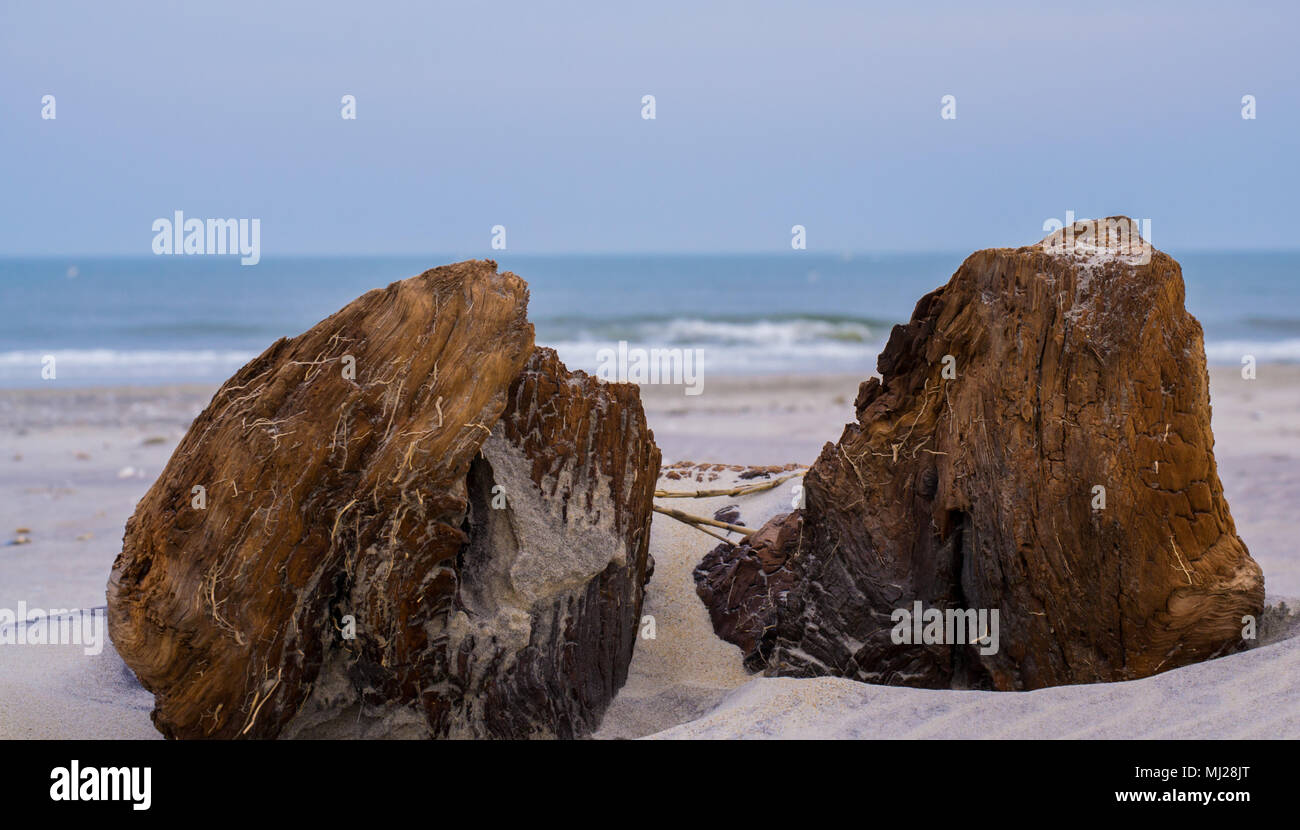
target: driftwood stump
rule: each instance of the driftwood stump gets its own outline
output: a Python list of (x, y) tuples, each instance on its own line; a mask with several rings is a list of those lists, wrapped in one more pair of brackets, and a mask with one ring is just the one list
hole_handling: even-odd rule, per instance
[(221, 387), (131, 517), (108, 587), (110, 634), (119, 653), (155, 697), (154, 723), (168, 737), (271, 737), (285, 735), (568, 737), (591, 732), (626, 676), (651, 563), (648, 553), (651, 502), (660, 456), (645, 422), (637, 389), (568, 372), (551, 350), (534, 349), (525, 282), (486, 261), (449, 265), (368, 293), (297, 338), (279, 340)]
[[(743, 544), (717, 546), (696, 570), (697, 586), (720, 636), (740, 645), (750, 668), (791, 676), (835, 675), (883, 684), (1009, 689), (1137, 678), (1215, 656), (1242, 645), (1244, 617), (1263, 611), (1263, 576), (1235, 530), (1215, 467), (1202, 329), (1185, 310), (1181, 269), (1173, 259), (1142, 244), (1130, 219), (1104, 220), (1098, 233), (1078, 225), (1030, 247), (979, 251), (968, 258), (947, 285), (921, 298), (909, 323), (895, 328), (878, 362), (879, 376), (860, 385), (856, 420), (822, 453), (805, 478), (806, 507), (774, 520)], [(897, 613), (918, 603), (928, 609), (999, 611), (1000, 643), (995, 654), (971, 632), (962, 642), (896, 642)], [(1113, 229), (1129, 235), (1115, 245)]]

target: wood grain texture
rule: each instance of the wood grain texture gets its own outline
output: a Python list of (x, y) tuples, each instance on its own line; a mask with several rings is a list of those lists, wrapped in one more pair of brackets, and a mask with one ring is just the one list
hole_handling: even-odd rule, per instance
[[(1241, 646), (1242, 617), (1263, 612), (1263, 574), (1236, 533), (1215, 467), (1202, 329), (1186, 309), (1179, 264), (1158, 250), (1144, 264), (1138, 256), (1101, 254), (1085, 245), (1059, 250), (1040, 245), (982, 251), (969, 256), (947, 285), (921, 298), (909, 323), (896, 327), (877, 364), (881, 376), (862, 383), (856, 403), (858, 420), (826, 447), (806, 477), (806, 508), (774, 520), (747, 544), (716, 547), (696, 571), (697, 586), (720, 635), (742, 646), (749, 667), (792, 676), (833, 675), (892, 685), (1013, 689), (1136, 678), (1212, 657)], [(894, 644), (890, 613), (918, 600), (927, 607), (1000, 610), (1000, 650), (987, 656), (972, 646)], [(1105, 509), (1094, 509), (1095, 486), (1105, 487)], [(954, 357), (956, 377), (944, 377), (944, 356)]]
[[(108, 586), (109, 631), (120, 654), (155, 697), (154, 723), (167, 737), (273, 737), (282, 734), (339, 734), (349, 723), (371, 735), (477, 735), (513, 737), (581, 734), (593, 728), (626, 672), (648, 564), (649, 500), (659, 461), (634, 388), (601, 385), (568, 373), (550, 351), (534, 351), (525, 282), (488, 261), (471, 261), (435, 269), (366, 294), (297, 338), (280, 340), (223, 385), (189, 431), (129, 522)], [(512, 556), (534, 540), (515, 538), (503, 549), (476, 535), (494, 521), (508, 533), (516, 504), (586, 517), (593, 503), (608, 512), (610, 532), (576, 537), (597, 551), (543, 539), (551, 556), (605, 564), (595, 571), (544, 561), (570, 579), (537, 585), (525, 596), (512, 593), (510, 573), (502, 584), (481, 580), (467, 597), (467, 551), (482, 560)], [(536, 441), (554, 419), (589, 430), (595, 445)], [(531, 464), (540, 479), (490, 471), (491, 454)], [(508, 506), (497, 510), (484, 500), (500, 484)], [(569, 487), (544, 487), (559, 470), (569, 470)], [(574, 676), (575, 665), (604, 677), (595, 683)], [(206, 488), (206, 507), (194, 507), (195, 486)], [(355, 639), (344, 637), (349, 616), (356, 624)], [(509, 628), (492, 646), (495, 624)], [(495, 602), (489, 614), (472, 603)]]

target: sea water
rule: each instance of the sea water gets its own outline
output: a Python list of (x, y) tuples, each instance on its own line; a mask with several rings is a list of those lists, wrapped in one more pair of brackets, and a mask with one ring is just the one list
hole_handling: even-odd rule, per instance
[[(555, 347), (569, 367), (595, 372), (601, 351), (620, 347), (700, 349), (711, 375), (846, 372), (867, 376), (893, 325), (907, 320), (920, 296), (945, 283), (965, 258), (963, 253), (862, 254), (825, 255), (807, 252), (728, 255), (516, 255), (495, 251), (500, 268), (522, 275), (530, 284), (530, 318), (536, 325), (538, 343)], [(42, 377), (43, 360), (54, 356), (57, 384), (78, 386), (191, 382), (217, 384), (277, 339), (299, 334), (364, 292), (469, 254), (415, 257), (265, 258), (253, 268), (224, 257), (82, 258), (0, 259), (0, 387), (36, 387), (52, 383)], [(1188, 308), (1203, 323), (1210, 363), (1237, 364), (1250, 353), (1260, 362), (1300, 362), (1300, 252), (1173, 252), (1184, 268)]]

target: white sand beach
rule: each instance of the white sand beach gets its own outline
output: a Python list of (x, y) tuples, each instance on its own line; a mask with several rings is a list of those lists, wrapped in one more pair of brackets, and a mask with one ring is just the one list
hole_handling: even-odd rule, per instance
[[(1025, 693), (935, 691), (869, 685), (829, 678), (806, 680), (753, 677), (741, 667), (739, 649), (715, 637), (704, 607), (695, 594), (691, 571), (716, 540), (662, 515), (655, 515), (650, 546), (657, 563), (643, 612), (655, 618), (656, 639), (638, 641), (627, 683), (612, 705), (596, 738), (871, 737), (1271, 737), (1300, 738), (1300, 639), (1284, 639), (1232, 656), (1132, 682), (1053, 688)], [(0, 391), (0, 608), (89, 609), (104, 605), (104, 584), (121, 542), (124, 523), (213, 389), (208, 387)], [(1300, 556), (1295, 551), (1288, 518), (1300, 500), (1300, 366), (1263, 365), (1249, 382), (1231, 368), (1210, 370), (1216, 461), (1239, 533), (1264, 571), (1269, 604), (1300, 595)], [(680, 387), (643, 387), (643, 400), (666, 466), (682, 461), (751, 465), (810, 463), (851, 417), (859, 377), (708, 378), (704, 395), (685, 397)], [(0, 738), (158, 738), (148, 716), (152, 701), (110, 647), (88, 656), (80, 646), (0, 645)], [(759, 494), (673, 503), (700, 516), (733, 503), (751, 528), (789, 507), (790, 489), (784, 485)], [(718, 488), (736, 482), (735, 471), (716, 471), (717, 480), (660, 479), (664, 489)]]

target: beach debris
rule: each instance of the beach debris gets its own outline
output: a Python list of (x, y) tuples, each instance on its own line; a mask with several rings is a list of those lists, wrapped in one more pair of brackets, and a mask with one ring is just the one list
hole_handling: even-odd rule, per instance
[(737, 504), (732, 504), (716, 509), (713, 516), (715, 520), (731, 524), (741, 524), (739, 521), (741, 514), (740, 506)]
[(31, 528), (24, 526), (15, 528), (15, 534), (26, 534), (31, 532)]
[(726, 541), (726, 537), (708, 531), (706, 527), (716, 527), (746, 536), (754, 532), (752, 529), (726, 522), (690, 514), (680, 510), (654, 505), (654, 511), (668, 516), (684, 523), (688, 524)]
[[(608, 383), (566, 369), (552, 350), (534, 347), (525, 282), (488, 261), (471, 261), (435, 269), (366, 294), (297, 338), (279, 340), (225, 383), (190, 428), (129, 522), (107, 589), (110, 634), (123, 659), (155, 697), (154, 724), (168, 737), (574, 737), (592, 732), (627, 674), (652, 561), (648, 549), (652, 498), (660, 460), (634, 385)], [(195, 486), (206, 495), (195, 508)]]
[[(1142, 677), (1241, 649), (1264, 605), (1263, 575), (1236, 532), (1215, 466), (1202, 328), (1185, 309), (1182, 273), (1174, 259), (1149, 247), (1130, 219), (1119, 217), (1069, 229), (1028, 247), (979, 251), (968, 258), (945, 286), (921, 298), (909, 323), (895, 327), (878, 361), (879, 375), (863, 382), (855, 402), (856, 418), (804, 476), (805, 505), (735, 544), (718, 545), (696, 569), (697, 588), (719, 635), (741, 647), (747, 667), (776, 676), (844, 676), (867, 682), (939, 688), (1025, 689)], [(953, 638), (953, 624), (985, 611), (1001, 625)], [(915, 606), (927, 606), (923, 638), (898, 628)]]
[(93, 533), (86, 532), (84, 533), (78, 534), (75, 538), (76, 541), (87, 541), (93, 539)]
[[(708, 498), (720, 496), (741, 496), (761, 492), (772, 489), (789, 480), (804, 474), (807, 470), (798, 470), (758, 484), (744, 485), (728, 488), (683, 491), (673, 490), (655, 490), (655, 498)], [(668, 472), (665, 477), (676, 478), (673, 472)], [(746, 478), (743, 472), (739, 478)]]
[(17, 535), (15, 538), (6, 543), (9, 546), (14, 546), (28, 544), (32, 542), (31, 538), (25, 535)]
[[(686, 472), (688, 478), (691, 471), (713, 472), (715, 479), (718, 471), (738, 473), (741, 479), (752, 479), (761, 475), (768, 476), (769, 480), (758, 483), (716, 489), (674, 490), (657, 489), (654, 493), (655, 498), (710, 498), (722, 496), (744, 496), (770, 490), (789, 480), (804, 475), (807, 469), (793, 463), (778, 467), (751, 468), (742, 465), (706, 464), (684, 461), (674, 463), (664, 470), (664, 479), (679, 480), (682, 472)], [(730, 537), (708, 529), (714, 527), (741, 534), (741, 539), (754, 531), (739, 521), (740, 514), (739, 505), (729, 505), (716, 510), (713, 519), (693, 515), (684, 511), (656, 505), (654, 511), (689, 525), (728, 544), (732, 544)], [(770, 475), (777, 472), (785, 473), (772, 480)]]
[(127, 466), (120, 469), (117, 474), (117, 479), (125, 479), (135, 477), (137, 474), (137, 470), (131, 466)]

